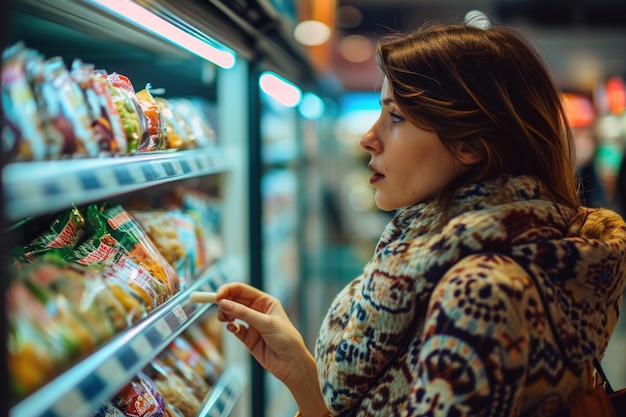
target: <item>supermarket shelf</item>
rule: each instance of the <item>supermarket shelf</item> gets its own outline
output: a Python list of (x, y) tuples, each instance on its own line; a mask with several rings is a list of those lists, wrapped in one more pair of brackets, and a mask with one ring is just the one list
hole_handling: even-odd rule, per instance
[[(118, 335), (92, 355), (71, 368), (13, 407), (10, 412), (10, 417), (81, 417), (90, 415), (101, 406), (103, 402), (114, 396), (118, 391), (201, 315), (209, 309), (214, 308), (214, 304), (195, 304), (188, 299), (191, 291), (213, 291), (220, 285), (226, 282), (237, 280), (240, 272), (232, 258), (218, 263), (203, 273), (194, 283), (153, 312), (140, 322)], [(241, 375), (234, 370), (225, 371), (209, 396), (211, 400), (206, 402), (208, 415), (214, 416), (213, 408), (219, 413), (235, 400), (242, 388)]]
[(245, 378), (243, 368), (232, 366), (225, 370), (217, 383), (208, 394), (203, 403), (198, 413), (198, 417), (224, 417), (229, 415), (237, 399), (243, 390)]
[(226, 153), (218, 147), (191, 150), (169, 151), (123, 156), (47, 161), (17, 162), (9, 164), (4, 168), (2, 175), (6, 216), (9, 220), (14, 221), (51, 212), (69, 207), (73, 204), (78, 205), (111, 197), (169, 182), (194, 177), (203, 176), (226, 171), (231, 165)]

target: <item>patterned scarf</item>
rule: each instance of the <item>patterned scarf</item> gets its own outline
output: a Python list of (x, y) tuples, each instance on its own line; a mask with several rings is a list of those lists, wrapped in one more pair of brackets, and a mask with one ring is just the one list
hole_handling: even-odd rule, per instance
[[(316, 347), (318, 370), (322, 391), (330, 410), (337, 414), (347, 411), (356, 415), (398, 415), (397, 409), (405, 407), (414, 377), (417, 354), (422, 346), (422, 334), (427, 306), (433, 290), (444, 274), (467, 255), (492, 252), (509, 256), (529, 271), (539, 268), (538, 276), (543, 269), (551, 278), (564, 282), (579, 274), (570, 268), (580, 268), (580, 246), (587, 242), (576, 237), (588, 212), (577, 213), (553, 202), (548, 191), (535, 178), (502, 176), (496, 180), (464, 187), (456, 193), (449, 221), (441, 228), (440, 214), (430, 203), (419, 204), (400, 211), (387, 226), (378, 243), (373, 256), (360, 275), (336, 296), (322, 325)], [(589, 355), (599, 353), (595, 341), (566, 347), (574, 368), (582, 368)], [(617, 274), (622, 280), (611, 280), (613, 288), (605, 288), (598, 298), (606, 297), (606, 292), (618, 290), (616, 282), (624, 286), (623, 272), (610, 271), (613, 276)], [(623, 267), (626, 250), (626, 234), (622, 233), (620, 257), (611, 268)], [(598, 252), (598, 257), (603, 257), (607, 249), (594, 242), (589, 245)], [(568, 291), (564, 285), (549, 292), (551, 298), (557, 297), (560, 291)]]

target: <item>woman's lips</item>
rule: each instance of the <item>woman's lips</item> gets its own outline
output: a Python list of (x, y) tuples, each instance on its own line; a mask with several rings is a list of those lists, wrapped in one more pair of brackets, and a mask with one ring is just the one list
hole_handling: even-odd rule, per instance
[(384, 178), (384, 175), (378, 173), (374, 173), (370, 178), (369, 182), (371, 183), (369, 184), (373, 184), (377, 182), (383, 178)]

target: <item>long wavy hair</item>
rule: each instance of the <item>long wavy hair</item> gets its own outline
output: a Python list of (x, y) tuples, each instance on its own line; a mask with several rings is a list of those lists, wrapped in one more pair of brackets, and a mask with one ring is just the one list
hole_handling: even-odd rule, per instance
[(539, 179), (551, 190), (555, 200), (572, 208), (580, 207), (575, 177), (575, 150), (562, 102), (560, 91), (548, 67), (533, 46), (513, 28), (504, 26), (485, 29), (459, 24), (439, 24), (424, 26), (416, 32), (404, 35), (395, 34), (384, 38), (378, 43), (376, 58), (380, 67), (387, 78), (397, 104), (409, 120), (419, 127), (434, 131), (446, 147), (454, 154), (455, 143), (460, 142), (481, 156), (481, 160), (453, 182), (438, 198), (444, 209), (451, 200), (454, 190), (461, 185), (492, 179), (503, 173), (515, 175), (531, 175)]

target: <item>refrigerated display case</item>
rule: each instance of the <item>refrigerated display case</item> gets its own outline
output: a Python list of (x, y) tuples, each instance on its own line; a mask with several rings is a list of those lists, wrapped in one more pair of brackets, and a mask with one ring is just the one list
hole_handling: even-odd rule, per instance
[[(184, 149), (159, 149), (147, 152), (100, 152), (96, 155), (57, 154), (47, 158), (46, 153), (22, 154), (6, 143), (14, 138), (3, 129), (2, 201), (3, 225), (3, 256), (13, 256), (13, 249), (28, 242), (34, 232), (44, 229), (52, 217), (72, 208), (104, 203), (127, 205), (128, 201), (149, 200), (158, 208), (171, 193), (182, 188), (207, 191), (217, 202), (218, 220), (213, 224), (220, 248), (214, 259), (192, 272), (183, 267), (186, 283), (168, 299), (83, 357), (77, 358), (46, 383), (20, 397), (10, 395), (11, 376), (5, 362), (9, 338), (6, 327), (2, 328), (4, 397), (2, 411), (11, 417), (50, 416), (87, 416), (115, 394), (176, 339), (202, 319), (215, 315), (215, 305), (191, 303), (189, 293), (199, 290), (213, 290), (226, 281), (247, 280), (249, 256), (247, 223), (248, 101), (248, 60), (250, 55), (238, 30), (228, 27), (219, 11), (205, 7), (200, 19), (194, 2), (127, 2), (128, 13), (107, 8), (122, 2), (66, 0), (51, 1), (14, 1), (7, 5), (3, 20), (7, 48), (19, 43), (48, 59), (58, 56), (68, 68), (75, 58), (103, 70), (127, 75), (138, 92), (150, 82), (156, 92), (164, 89), (164, 97), (199, 101), (205, 105), (204, 114), (216, 132), (215, 142)], [(239, 344), (224, 337), (225, 365), (206, 394), (198, 416), (249, 415), (249, 360)], [(184, 42), (175, 45), (173, 32), (159, 33), (165, 26), (163, 21), (204, 46), (225, 50), (233, 59), (232, 68), (222, 68), (190, 51)], [(130, 10), (159, 18), (162, 26), (150, 29), (140, 25), (138, 15)], [(3, 111), (7, 109), (9, 94), (4, 88), (9, 73), (3, 74)], [(3, 274), (3, 290), (7, 290), (13, 277)], [(219, 42), (209, 36), (223, 31)], [(232, 114), (237, 114), (237, 123), (232, 123)]]

